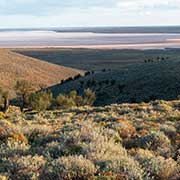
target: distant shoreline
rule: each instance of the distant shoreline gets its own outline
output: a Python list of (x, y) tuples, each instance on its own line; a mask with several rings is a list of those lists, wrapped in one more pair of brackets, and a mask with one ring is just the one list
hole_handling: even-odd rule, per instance
[(40, 49), (49, 48), (69, 48), (73, 49), (77, 48), (96, 49), (140, 49), (144, 50), (149, 49), (157, 49), (176, 48), (180, 48), (180, 34), (176, 33), (165, 33), (167, 34), (159, 33), (136, 33), (138, 32), (130, 33), (121, 33), (117, 34), (111, 33), (98, 33), (82, 32), (84, 33), (78, 32), (67, 32), (63, 33), (61, 32), (57, 33), (53, 31), (24, 31), (22, 32), (16, 31), (6, 32), (0, 32), (0, 48), (9, 48), (13, 49), (18, 48), (42, 48)]
[(175, 43), (168, 43), (164, 44), (162, 43), (144, 44), (130, 44), (124, 45), (120, 44), (106, 45), (87, 45), (69, 46), (14, 46), (0, 47), (0, 49), (60, 49), (58, 48), (67, 49), (122, 49), (120, 50), (125, 49), (143, 50), (164, 49), (180, 49), (180, 43), (179, 41)]

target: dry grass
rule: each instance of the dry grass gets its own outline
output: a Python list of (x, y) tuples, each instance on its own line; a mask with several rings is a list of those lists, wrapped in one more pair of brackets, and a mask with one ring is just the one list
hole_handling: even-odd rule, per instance
[(78, 74), (83, 72), (78, 70), (61, 66), (56, 65), (41, 61), (37, 59), (28, 57), (11, 51), (6, 49), (0, 49), (0, 86), (5, 87), (12, 90), (14, 85), (17, 80), (22, 79), (32, 82), (35, 84), (41, 84), (49, 86), (55, 84), (59, 83), (61, 80), (66, 79), (70, 77), (72, 77)]

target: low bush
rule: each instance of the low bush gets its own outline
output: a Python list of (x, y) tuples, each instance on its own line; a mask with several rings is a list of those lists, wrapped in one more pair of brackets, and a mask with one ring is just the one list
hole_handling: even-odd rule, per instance
[(46, 92), (42, 91), (43, 92), (33, 93), (31, 94), (29, 98), (29, 102), (30, 106), (33, 110), (40, 111), (44, 111), (48, 108), (50, 107), (52, 99), (52, 93), (50, 91)]
[(93, 177), (96, 172), (96, 169), (94, 165), (91, 161), (87, 159), (82, 156), (69, 156), (65, 157), (62, 157), (58, 159), (51, 162), (48, 168), (46, 167), (44, 170), (44, 172), (40, 179), (45, 180), (51, 180), (53, 176), (54, 179), (71, 180), (76, 179), (87, 180)]
[(61, 94), (56, 98), (56, 102), (59, 108), (62, 109), (68, 109), (73, 107), (74, 105), (75, 107), (75, 103), (73, 99)]
[(137, 146), (141, 148), (152, 150), (157, 150), (159, 148), (169, 147), (171, 144), (171, 143), (167, 136), (162, 132), (150, 132), (150, 133), (137, 139)]
[(83, 96), (78, 96), (76, 91), (72, 91), (67, 95), (59, 94), (59, 96), (57, 96), (56, 101), (57, 104), (59, 108), (63, 109), (67, 109), (71, 108), (75, 106), (80, 106), (89, 105), (89, 106), (93, 105), (94, 102), (96, 97), (94, 91), (93, 93), (90, 89), (86, 89), (85, 91), (84, 89), (84, 92)]
[(9, 163), (10, 165), (9, 170), (11, 174), (10, 177), (12, 179), (38, 179), (38, 178), (41, 173), (44, 166), (46, 162), (44, 158), (41, 156), (37, 156), (39, 155), (34, 156), (28, 155), (29, 156), (24, 156), (18, 157), (8, 158)]
[(165, 179), (169, 179), (177, 173), (177, 162), (170, 158), (168, 159), (163, 158), (165, 157), (160, 156), (156, 156), (150, 152), (146, 150), (142, 150), (138, 152), (136, 156), (136, 159), (150, 175), (150, 176), (155, 178), (156, 179), (161, 179), (161, 180)]

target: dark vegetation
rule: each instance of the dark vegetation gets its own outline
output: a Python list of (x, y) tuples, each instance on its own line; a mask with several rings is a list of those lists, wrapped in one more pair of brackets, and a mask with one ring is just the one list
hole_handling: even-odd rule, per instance
[[(79, 96), (75, 90), (70, 92), (68, 95), (60, 94), (54, 99), (52, 94), (50, 90), (45, 89), (35, 92), (36, 90), (35, 86), (27, 81), (23, 80), (19, 80), (21, 81), (17, 81), (14, 88), (17, 95), (17, 98), (13, 100), (11, 105), (15, 104), (20, 107), (21, 113), (25, 110), (27, 111), (31, 110), (35, 110), (39, 112), (44, 111), (48, 109), (68, 109), (74, 107), (84, 106), (89, 105), (89, 106), (93, 105), (96, 98), (96, 96), (94, 92), (93, 92), (89, 89), (85, 89), (82, 96)], [(3, 106), (1, 108), (3, 112), (7, 112), (10, 105), (9, 101), (9, 92), (8, 90), (4, 90), (1, 87), (0, 92), (0, 102)]]
[(53, 86), (50, 88), (55, 98), (59, 92), (68, 93), (72, 90), (76, 90), (81, 95), (84, 89), (89, 88), (96, 93), (96, 98), (95, 105), (101, 105), (99, 106), (115, 103), (123, 103), (127, 102), (130, 103), (149, 102), (153, 100), (159, 99), (170, 100), (176, 99), (179, 94), (180, 90), (180, 61), (173, 61), (165, 59), (166, 60), (154, 60), (150, 62), (129, 66), (128, 69), (112, 71), (106, 70), (102, 70), (101, 72), (91, 73), (87, 73), (87, 75), (70, 81)]
[(81, 69), (88, 71), (94, 70), (95, 71), (101, 71), (105, 69), (108, 70), (117, 70), (126, 68), (127, 65), (132, 65), (132, 64), (136, 65), (138, 63), (144, 63), (144, 61), (155, 61), (163, 59), (176, 60), (180, 59), (180, 49), (176, 49), (154, 50), (121, 50), (115, 49), (111, 50), (85, 49), (58, 49), (54, 48), (52, 49), (40, 49), (16, 50), (16, 51), (25, 55), (33, 57), (49, 62), (56, 64), (74, 68)]
[(70, 78), (50, 88), (53, 94), (53, 97), (57, 97), (60, 92), (67, 94), (72, 90), (76, 90), (78, 94), (82, 94), (84, 89), (89, 88), (96, 93), (96, 100), (94, 105), (105, 105), (115, 103), (122, 103), (126, 102), (130, 103), (143, 102), (149, 102), (158, 99), (171, 100), (176, 99), (180, 91), (180, 60), (180, 49), (152, 50), (101, 50), (79, 49), (46, 49), (44, 50), (28, 50), (21, 53), (49, 61), (55, 63), (87, 70), (84, 77), (78, 75), (74, 78)]

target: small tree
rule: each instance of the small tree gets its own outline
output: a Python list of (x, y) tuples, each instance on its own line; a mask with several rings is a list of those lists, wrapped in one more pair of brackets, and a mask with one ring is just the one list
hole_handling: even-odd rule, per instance
[(93, 105), (94, 101), (95, 101), (96, 97), (95, 93), (91, 90), (90, 89), (86, 89), (85, 91), (84, 89), (84, 97), (83, 102), (84, 100), (84, 105), (91, 105), (89, 106)]
[(32, 83), (29, 82), (25, 80), (20, 80), (16, 82), (15, 89), (17, 95), (21, 97), (22, 102), (21, 107), (21, 111), (23, 111), (24, 107), (27, 105), (28, 101), (28, 97), (35, 89), (35, 88)]
[(0, 89), (1, 98), (3, 102), (3, 111), (6, 112), (8, 110), (9, 106), (9, 91), (8, 90), (4, 90)]
[(77, 92), (78, 91), (74, 90), (70, 92), (68, 96), (70, 98), (73, 100), (75, 105), (78, 106), (82, 106), (83, 104), (83, 97), (82, 96), (78, 96), (77, 93)]
[(48, 92), (44, 92), (32, 93), (29, 98), (29, 103), (31, 108), (34, 110), (38, 111), (38, 112), (47, 110), (50, 106), (53, 98), (52, 99), (52, 94), (49, 90)]

